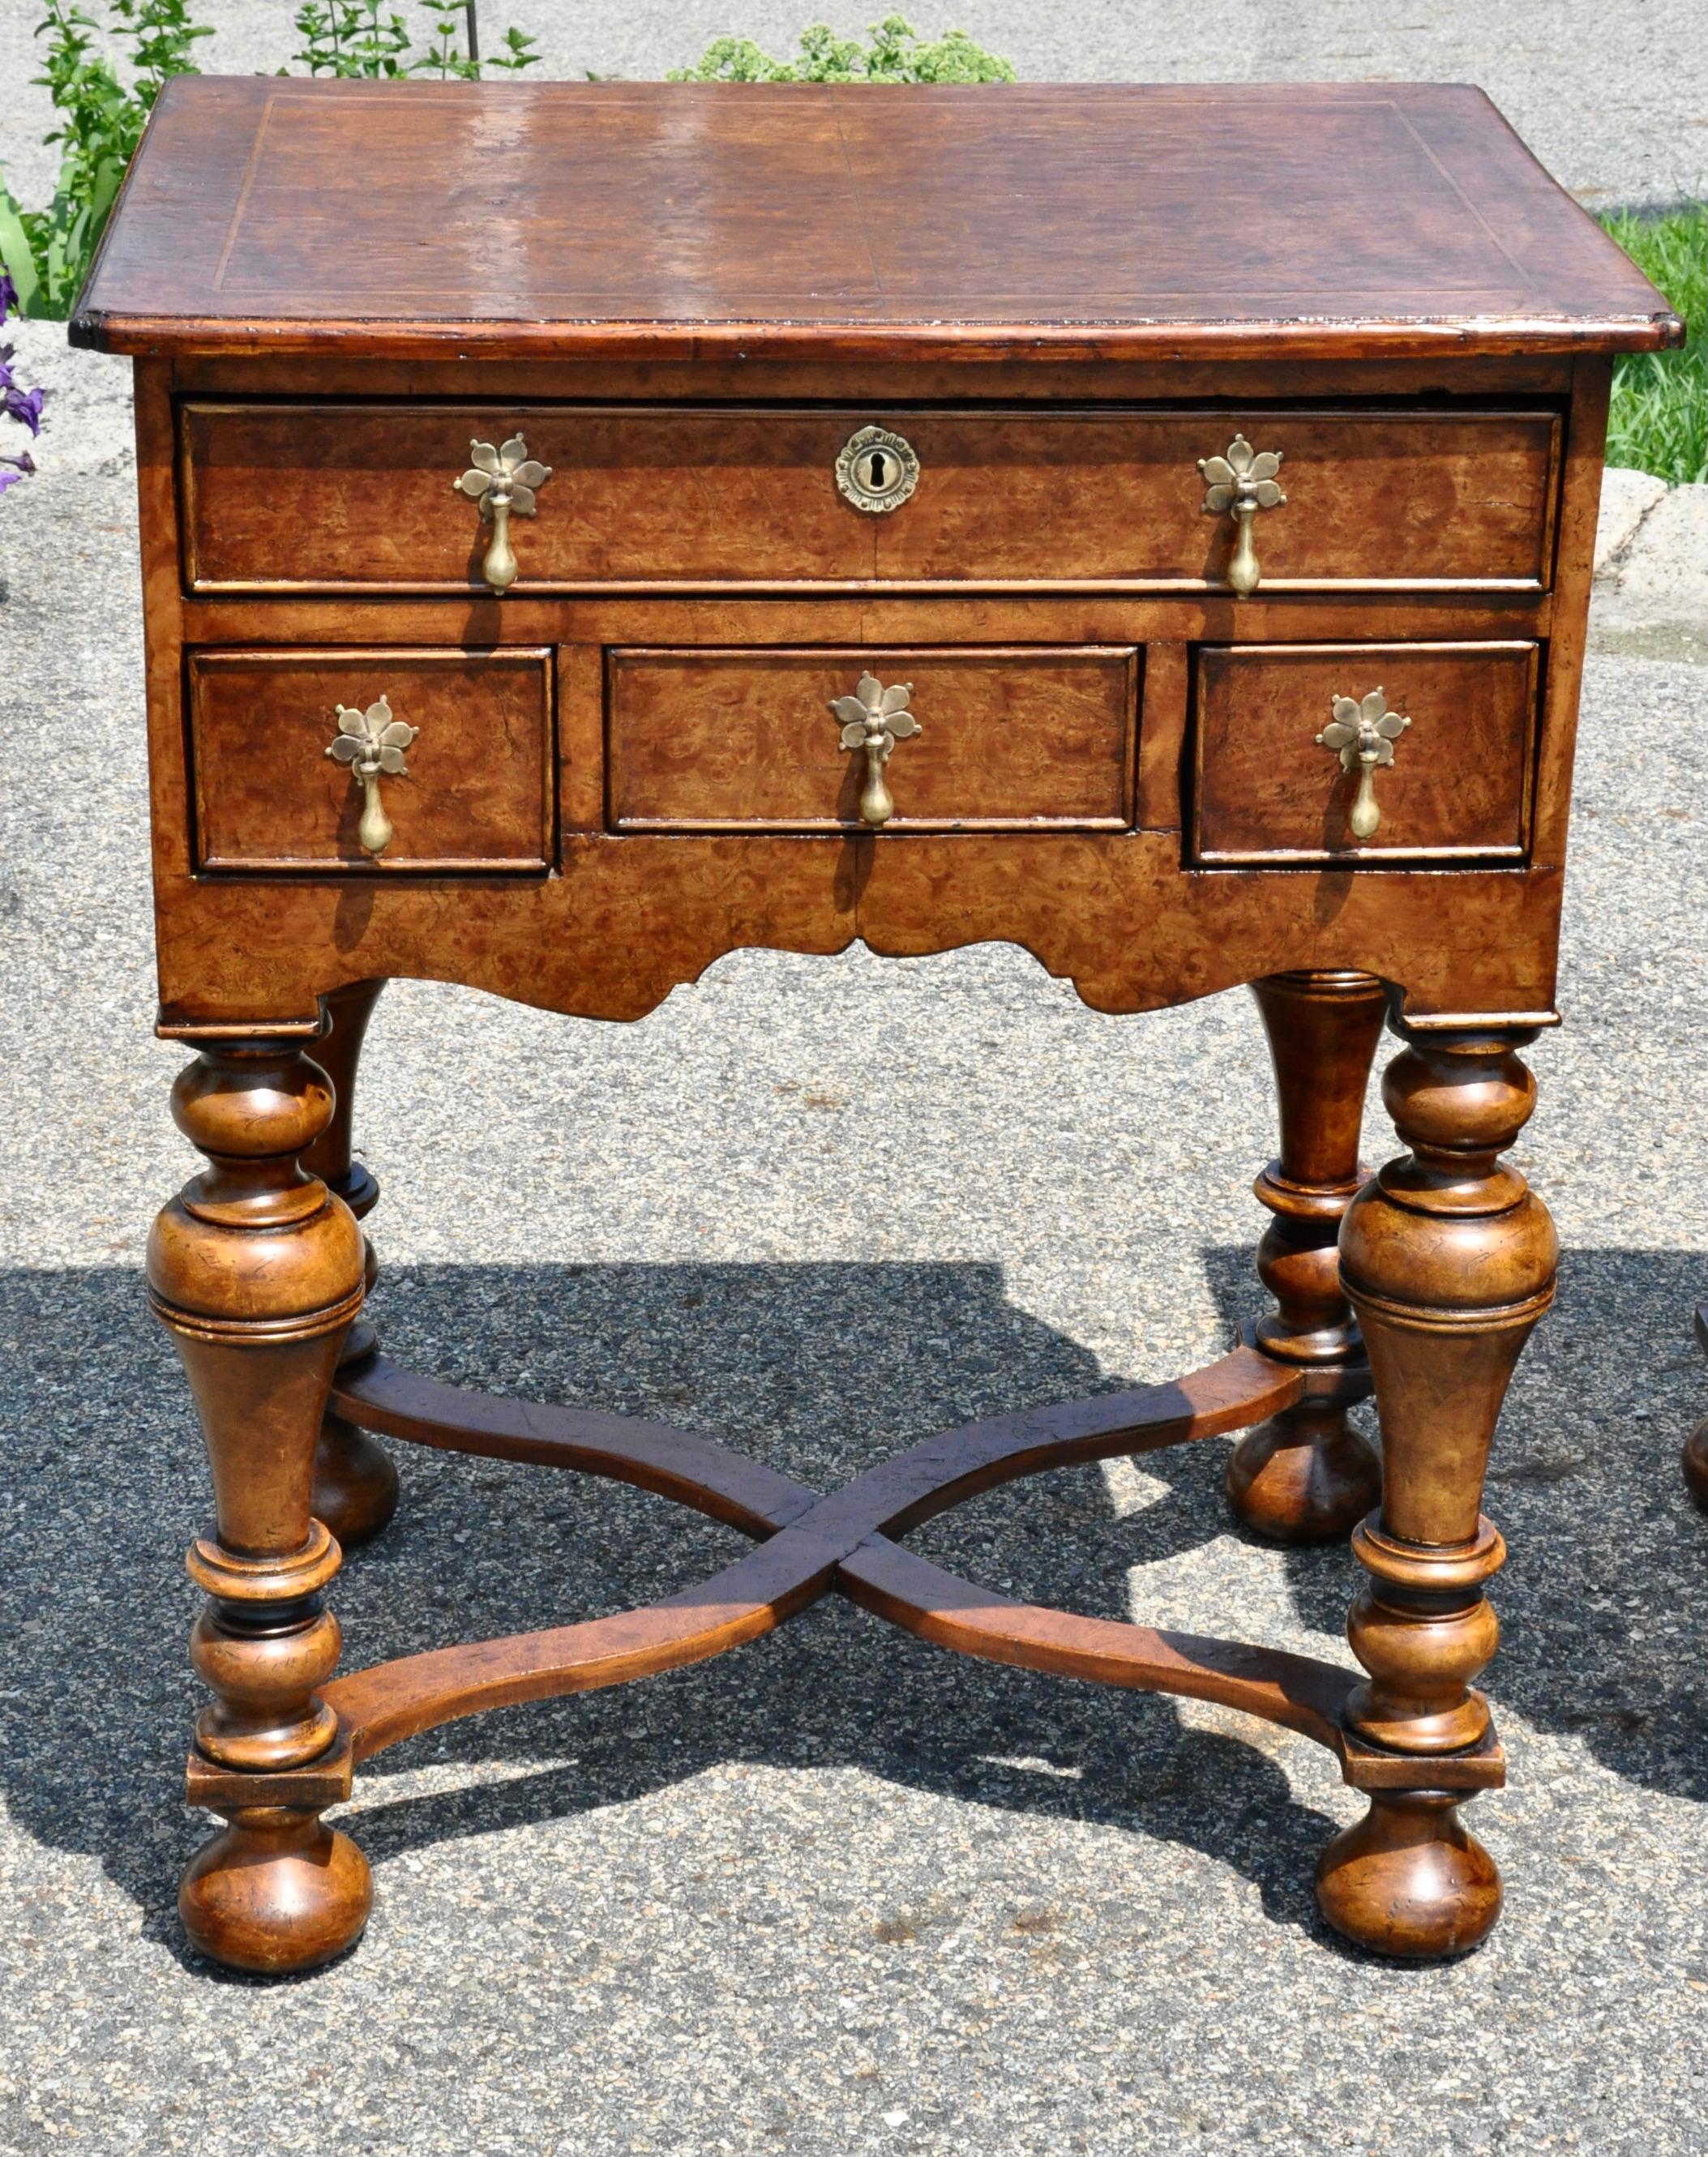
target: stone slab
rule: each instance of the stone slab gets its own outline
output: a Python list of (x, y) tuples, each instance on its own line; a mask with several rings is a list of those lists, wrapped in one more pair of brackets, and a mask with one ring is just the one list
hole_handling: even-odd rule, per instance
[(1591, 620), (1591, 637), (1597, 649), (1649, 657), (1708, 664), (1708, 484), (1675, 486), (1647, 513), (1626, 547), (1597, 583)]
[(1594, 556), (1595, 574), (1601, 576), (1632, 543), (1647, 515), (1669, 492), (1666, 481), (1644, 471), (1609, 466), (1603, 472)]

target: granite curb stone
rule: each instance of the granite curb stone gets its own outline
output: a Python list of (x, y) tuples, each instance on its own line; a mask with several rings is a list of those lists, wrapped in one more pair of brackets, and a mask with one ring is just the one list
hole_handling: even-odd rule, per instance
[(1609, 466), (1604, 469), (1594, 553), (1594, 569), (1597, 578), (1610, 571), (1634, 542), (1648, 515), (1669, 492), (1667, 481), (1649, 472)]
[(1708, 483), (1676, 486), (1653, 502), (1599, 576), (1591, 631), (1597, 649), (1708, 664)]

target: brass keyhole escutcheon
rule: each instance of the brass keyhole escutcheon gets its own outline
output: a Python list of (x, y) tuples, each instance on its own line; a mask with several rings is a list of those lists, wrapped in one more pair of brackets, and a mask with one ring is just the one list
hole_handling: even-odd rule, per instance
[(921, 469), (917, 454), (902, 435), (872, 425), (857, 432), (845, 445), (836, 462), (836, 480), (840, 492), (856, 508), (867, 514), (884, 514), (897, 509), (911, 497), (918, 481)]

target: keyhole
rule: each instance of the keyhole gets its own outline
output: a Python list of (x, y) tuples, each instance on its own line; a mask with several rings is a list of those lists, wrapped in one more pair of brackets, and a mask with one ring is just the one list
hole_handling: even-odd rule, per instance
[(886, 470), (883, 453), (880, 450), (873, 450), (869, 456), (869, 485), (875, 490), (882, 490), (886, 484)]

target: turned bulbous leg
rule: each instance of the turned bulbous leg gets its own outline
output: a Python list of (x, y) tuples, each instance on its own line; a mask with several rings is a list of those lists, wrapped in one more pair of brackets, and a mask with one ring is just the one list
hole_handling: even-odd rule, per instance
[(341, 1563), (338, 1543), (310, 1509), (314, 1448), (337, 1357), (363, 1296), (364, 1258), (362, 1233), (345, 1204), (298, 1165), (332, 1116), (332, 1091), (323, 1073), (291, 1042), (209, 1045), (176, 1083), (173, 1116), (210, 1164), (160, 1214), (150, 1239), (147, 1268), (152, 1306), (173, 1336), (196, 1402), (213, 1477), (215, 1521), (188, 1554), (188, 1571), (209, 1598), (192, 1635), (192, 1660), (214, 1696), (197, 1722), (189, 1794), (226, 1815), (231, 1824), (197, 1856), (186, 1875), (179, 1905), (193, 1942), (214, 1958), (245, 1969), (300, 1970), (340, 1953), (360, 1934), (370, 1900), (367, 1865), (349, 1840), (322, 1827), (317, 1808), (280, 1807), (275, 1779), (329, 1759), (338, 1751), (339, 1727), (316, 1691), (337, 1665), (340, 1634), (322, 1594)]
[(1344, 1402), (1303, 1402), (1244, 1433), (1230, 1456), (1225, 1487), (1232, 1510), (1244, 1526), (1269, 1540), (1294, 1545), (1340, 1541), (1380, 1496), (1381, 1463), (1368, 1439), (1348, 1422)]
[(1705, 1420), (1693, 1432), (1684, 1449), (1682, 1465), (1688, 1489), (1698, 1506), (1708, 1511), (1708, 1420)]
[[(342, 1953), (359, 1938), (372, 1908), (372, 1880), (366, 1860), (347, 1835), (327, 1827), (316, 1814), (291, 1808), (244, 1808), (192, 1859), (182, 1878), (177, 1907), (187, 1932), (198, 1947), (229, 1966), (258, 1974), (283, 1974), (316, 1966)], [(312, 1940), (321, 1943), (317, 1952), (304, 1951)]]
[(1374, 1952), (1400, 1959), (1436, 1961), (1469, 1951), (1485, 1938), (1500, 1916), (1503, 1897), (1499, 1871), (1486, 1850), (1462, 1826), (1454, 1793), (1418, 1791), (1372, 1794), (1366, 1816), (1334, 1839), (1320, 1861), (1316, 1878), (1320, 1906), (1338, 1931)]
[(1274, 1216), (1258, 1249), (1258, 1271), (1276, 1305), (1255, 1329), (1258, 1345), (1272, 1357), (1304, 1367), (1319, 1391), (1244, 1434), (1230, 1456), (1226, 1485), (1232, 1509), (1244, 1525), (1273, 1540), (1300, 1543), (1343, 1537), (1380, 1498), (1381, 1467), (1371, 1444), (1347, 1420), (1346, 1408), (1370, 1390), (1361, 1340), (1340, 1282), (1336, 1239), (1340, 1220), (1361, 1179), (1358, 1149), (1365, 1092), (1386, 1009), (1383, 986), (1371, 975), (1344, 971), (1284, 974), (1253, 984), (1275, 1070), (1282, 1151), (1257, 1179), (1256, 1195)]
[(397, 1467), (380, 1442), (371, 1434), (328, 1410), (317, 1438), (313, 1470), (314, 1505), (336, 1530), (342, 1547), (357, 1548), (377, 1537), (394, 1518), (400, 1495)]
[[(358, 1221), (364, 1221), (380, 1196), (377, 1178), (352, 1154), (354, 1099), (361, 1053), (371, 1016), (385, 982), (373, 979), (350, 984), (321, 998), (328, 1029), (316, 1046), (316, 1061), (332, 1081), (335, 1107), (326, 1130), (302, 1156), (302, 1165), (342, 1198)], [(395, 1513), (399, 1493), (396, 1466), (378, 1439), (330, 1411), (323, 1419), (314, 1462), (313, 1508), (347, 1552), (371, 1541), (383, 1531)], [(357, 1363), (373, 1353), (377, 1341), (365, 1317), (351, 1327), (340, 1364)], [(372, 1291), (378, 1266), (371, 1242), (366, 1242), (366, 1287)]]
[[(1490, 1441), (1519, 1352), (1553, 1296), (1558, 1244), (1548, 1212), (1517, 1171), (1498, 1160), (1531, 1114), (1535, 1082), (1514, 1051), (1530, 1034), (1419, 1034), (1410, 1032), (1385, 1076), (1384, 1098), (1410, 1153), (1387, 1165), (1350, 1206), (1340, 1229), (1341, 1277), (1363, 1330), (1381, 1415), (1385, 1470), (1381, 1508), (1355, 1532), (1352, 1548), (1370, 1577), (1352, 1609), (1348, 1638), (1369, 1679), (1348, 1701), (1349, 1778), (1370, 1790), (1370, 1815), (1330, 1846), (1318, 1878), (1321, 1907), (1340, 1931), (1376, 1952), (1425, 1957), (1460, 1954), (1483, 1938), (1500, 1912), (1500, 1884), (1493, 1861), (1459, 1823), (1455, 1808), (1482, 1781), (1492, 1729), (1487, 1701), (1472, 1683), (1494, 1655), (1500, 1632), (1483, 1588), (1505, 1560), (1503, 1540), (1479, 1511)], [(1416, 1762), (1414, 1786), (1398, 1771)]]
[[(1698, 1425), (1683, 1448), (1682, 1467), (1687, 1487), (1698, 1506), (1708, 1511), (1708, 1419)], [(1698, 1307), (1695, 1324), (1698, 1342), (1708, 1350), (1708, 1303)]]

